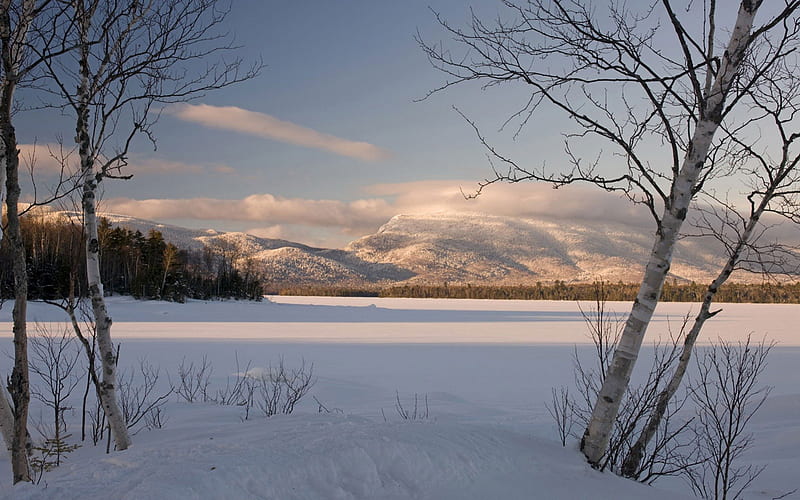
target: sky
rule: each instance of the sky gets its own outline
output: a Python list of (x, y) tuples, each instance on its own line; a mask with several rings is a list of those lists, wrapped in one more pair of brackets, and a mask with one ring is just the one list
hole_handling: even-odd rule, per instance
[[(425, 98), (429, 91), (443, 84), (446, 76), (434, 69), (414, 38), (417, 33), (431, 44), (447, 40), (432, 11), (439, 12), (455, 25), (466, 25), (470, 14), (469, 3), (455, 0), (397, 1), (352, 0), (281, 0), (275, 1), (235, 0), (224, 26), (241, 46), (237, 53), (245, 62), (263, 60), (265, 67), (257, 78), (209, 94), (191, 102), (165, 107), (155, 130), (157, 149), (142, 139), (134, 144), (126, 171), (133, 179), (104, 181), (101, 210), (190, 227), (249, 232), (257, 236), (286, 239), (319, 246), (338, 247), (374, 231), (396, 214), (455, 211), (517, 216), (601, 217), (609, 214), (625, 218), (640, 213), (616, 196), (591, 188), (553, 189), (532, 183), (493, 186), (473, 201), (464, 198), (493, 172), (474, 131), (454, 107), (473, 120), (507, 152), (523, 165), (559, 165), (565, 161), (562, 133), (569, 126), (563, 117), (545, 112), (536, 115), (516, 138), (507, 130), (500, 131), (504, 121), (524, 104), (528, 94), (520, 86), (486, 90), (468, 84)], [(37, 168), (47, 171), (49, 161), (43, 151), (60, 137), (71, 137), (70, 120), (49, 114), (20, 114), (18, 136), (24, 153), (37, 144)], [(496, 16), (499, 3), (483, 0), (474, 2), (472, 8), (481, 15)]]

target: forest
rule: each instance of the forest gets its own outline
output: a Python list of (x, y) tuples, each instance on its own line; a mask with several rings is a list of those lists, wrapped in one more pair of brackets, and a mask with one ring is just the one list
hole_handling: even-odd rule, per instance
[[(443, 298), (511, 300), (561, 300), (570, 301), (585, 300), (594, 301), (597, 296), (597, 287), (602, 283), (572, 283), (558, 280), (551, 283), (538, 283), (532, 286), (516, 285), (503, 286), (493, 285), (405, 284), (379, 288), (297, 287), (281, 288), (270, 292), (282, 295), (303, 295), (353, 297)], [(765, 303), (800, 304), (800, 283), (765, 282), (760, 284), (726, 283), (717, 293), (718, 301), (730, 303)], [(675, 281), (665, 283), (662, 293), (662, 300), (669, 302), (700, 302), (707, 291), (707, 286), (693, 282), (686, 283)], [(619, 282), (615, 283), (603, 282), (604, 296), (609, 301), (633, 301), (638, 290), (638, 284)]]
[[(137, 298), (184, 302), (187, 298), (200, 299), (226, 298), (262, 300), (262, 285), (259, 278), (249, 265), (240, 270), (232, 254), (221, 246), (207, 246), (200, 250), (182, 249), (164, 239), (160, 231), (152, 229), (146, 234), (123, 227), (114, 227), (107, 219), (101, 218), (98, 229), (100, 248), (100, 270), (105, 293), (109, 295), (129, 295)], [(21, 219), (29, 279), (28, 298), (34, 300), (54, 300), (68, 297), (72, 288), (77, 296), (87, 296), (85, 245), (81, 224), (63, 217), (31, 215)], [(13, 298), (12, 258), (8, 241), (4, 239), (0, 245), (0, 298)]]

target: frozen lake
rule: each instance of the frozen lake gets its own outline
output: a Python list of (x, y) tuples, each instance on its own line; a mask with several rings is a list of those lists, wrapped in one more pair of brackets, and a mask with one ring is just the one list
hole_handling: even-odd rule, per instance
[[(364, 298), (305, 297), (273, 296), (261, 303), (247, 302), (193, 301), (183, 304), (135, 300), (125, 297), (109, 297), (109, 311), (114, 320), (113, 336), (119, 339), (152, 339), (185, 338), (213, 340), (245, 339), (290, 342), (495, 344), (578, 344), (588, 342), (577, 302), (559, 301)], [(795, 326), (800, 317), (800, 306), (780, 304), (722, 304), (720, 314), (708, 321), (700, 340), (705, 342), (719, 338), (741, 340), (751, 333), (757, 338), (764, 336), (784, 347), (800, 345), (800, 334)], [(661, 303), (648, 332), (648, 339), (667, 335), (670, 327), (677, 332), (684, 316), (697, 309), (697, 305), (685, 303)], [(29, 321), (63, 321), (64, 314), (51, 305), (32, 303), (29, 307)], [(13, 303), (9, 302), (0, 311), (0, 335), (11, 336), (10, 316)], [(626, 302), (609, 302), (606, 308), (624, 318), (631, 305)], [(592, 304), (581, 303), (586, 311)]]
[[(213, 365), (212, 388), (220, 385), (238, 370), (263, 368), (283, 357), (288, 367), (311, 362), (318, 380), (312, 394), (325, 405), (373, 423), (394, 418), (396, 393), (409, 403), (414, 394), (427, 395), (432, 418), (459, 441), (458, 425), (478, 425), (483, 433), (509, 432), (546, 441), (555, 440), (553, 423), (544, 405), (553, 387), (572, 384), (574, 353), (591, 363), (592, 350), (578, 305), (574, 302), (298, 297), (280, 296), (260, 303), (192, 301), (186, 304), (138, 301), (123, 297), (110, 297), (108, 310), (114, 319), (113, 336), (121, 346), (121, 368), (130, 371), (143, 358), (174, 379), (181, 359), (198, 362), (204, 357)], [(750, 491), (765, 499), (798, 486), (793, 479), (800, 463), (796, 445), (800, 444), (800, 338), (796, 325), (800, 317), (800, 305), (722, 304), (723, 312), (708, 322), (702, 340), (743, 340), (749, 334), (777, 342), (760, 383), (775, 388), (753, 424), (757, 444), (747, 458), (755, 464), (770, 466)], [(647, 336), (651, 340), (679, 329), (683, 317), (696, 305), (668, 303), (660, 305)], [(29, 318), (55, 328), (64, 314), (50, 305), (30, 304)], [(6, 353), (11, 353), (10, 313), (12, 304), (7, 302), (0, 311), (0, 332)], [(647, 341), (636, 373), (646, 370), (652, 350)], [(606, 307), (624, 317), (631, 304), (613, 302)], [(308, 414), (316, 413), (316, 403), (308, 400), (299, 410)], [(669, 480), (663, 486), (686, 491), (681, 482)], [(3, 356), (2, 371), (10, 371), (10, 358)], [(165, 429), (183, 427), (177, 416)], [(449, 498), (465, 498), (465, 490), (456, 490)], [(374, 493), (346, 496), (341, 498), (371, 498)], [(168, 412), (187, 412), (179, 405)], [(296, 498), (316, 498), (314, 492)], [(523, 482), (514, 483), (523, 491), (527, 488)], [(6, 471), (6, 457), (0, 463)]]

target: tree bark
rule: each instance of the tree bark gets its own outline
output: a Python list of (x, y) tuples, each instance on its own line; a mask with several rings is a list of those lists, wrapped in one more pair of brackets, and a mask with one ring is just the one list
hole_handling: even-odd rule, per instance
[(13, 442), (14, 416), (4, 388), (0, 388), (0, 432), (2, 432), (4, 441), (9, 452), (12, 452)]
[(2, 89), (0, 89), (0, 129), (4, 150), (7, 227), (6, 237), (12, 252), (15, 302), (12, 310), (14, 346), (14, 365), (8, 387), (14, 406), (14, 420), (11, 453), (12, 474), (14, 483), (31, 480), (28, 460), (27, 439), (27, 425), (30, 396), (26, 328), (28, 283), (25, 250), (21, 234), (18, 205), (21, 191), (19, 183), (19, 154), (15, 132), (12, 121), (13, 94), (19, 79), (18, 68), (21, 47), (13, 45), (24, 41), (30, 19), (27, 17), (32, 8), (32, 2), (25, 1), (15, 32), (12, 28), (9, 10), (10, 2), (4, 1), (0, 10), (0, 55), (3, 67)]
[[(5, 200), (6, 169), (6, 157), (5, 150), (4, 141), (0, 140), (0, 207), (4, 206)], [(0, 242), (2, 242), (3, 236), (3, 229), (1, 221), (0, 223)], [(0, 222), (2, 219), (3, 208), (0, 208)]]
[(0, 112), (3, 128), (3, 137), (7, 152), (12, 153), (6, 155), (6, 186), (7, 194), (6, 205), (8, 222), (6, 235), (13, 257), (14, 296), (15, 300), (12, 312), (13, 323), (14, 365), (8, 387), (14, 406), (14, 422), (12, 446), (12, 465), (14, 482), (30, 481), (27, 456), (27, 424), (30, 396), (27, 345), (27, 331), (26, 326), (28, 285), (25, 250), (21, 234), (18, 207), (20, 192), (18, 177), (18, 155), (14, 130), (10, 123), (10, 109), (5, 105), (10, 103), (4, 97)]
[(84, 11), (82, 16), (78, 15), (80, 26), (80, 70), (81, 80), (78, 89), (76, 135), (81, 165), (82, 187), (82, 204), (84, 223), (88, 287), (95, 321), (97, 343), (100, 354), (102, 373), (102, 378), (98, 391), (104, 411), (109, 423), (118, 450), (126, 450), (131, 444), (126, 422), (117, 402), (117, 358), (111, 336), (112, 318), (108, 315), (100, 275), (98, 227), (96, 213), (96, 199), (97, 185), (102, 176), (96, 175), (89, 132), (90, 91), (89, 86), (89, 49), (88, 32), (92, 14)]
[(743, 0), (738, 11), (737, 20), (714, 83), (709, 93), (700, 102), (701, 114), (679, 172), (672, 185), (669, 200), (658, 227), (657, 236), (640, 288), (595, 405), (592, 416), (581, 441), (581, 448), (589, 462), (598, 467), (605, 453), (616, 417), (625, 392), (648, 326), (660, 297), (661, 291), (671, 264), (673, 250), (689, 208), (700, 173), (704, 166), (713, 137), (721, 122), (725, 100), (732, 81), (738, 72), (748, 45), (755, 15), (762, 2)]
[(100, 275), (99, 262), (99, 245), (97, 231), (96, 204), (96, 183), (92, 166), (92, 158), (84, 158), (84, 142), (81, 142), (80, 148), (84, 182), (82, 203), (85, 229), (86, 247), (87, 280), (95, 322), (97, 342), (101, 360), (102, 376), (98, 392), (118, 450), (126, 450), (131, 443), (126, 423), (117, 403), (117, 359), (111, 336), (112, 319), (107, 312)]
[(635, 477), (640, 467), (647, 446), (659, 427), (670, 401), (679, 388), (689, 364), (696, 341), (706, 321), (715, 315), (720, 311), (710, 311), (715, 296), (719, 289), (728, 279), (733, 272), (745, 247), (749, 242), (756, 227), (768, 204), (775, 192), (774, 186), (770, 186), (758, 207), (753, 212), (748, 220), (743, 232), (739, 236), (724, 267), (706, 290), (702, 304), (690, 330), (686, 335), (678, 364), (668, 384), (658, 396), (656, 405), (640, 435), (624, 459), (621, 471), (622, 475), (628, 477)]
[[(7, 397), (4, 388), (0, 388), (0, 431), (2, 434), (7, 448), (10, 454), (12, 449), (14, 420), (14, 415)], [(5, 195), (6, 166), (4, 141), (0, 140), (0, 215), (4, 212), (3, 207)], [(2, 224), (0, 224), (0, 242), (2, 242), (3, 235)]]

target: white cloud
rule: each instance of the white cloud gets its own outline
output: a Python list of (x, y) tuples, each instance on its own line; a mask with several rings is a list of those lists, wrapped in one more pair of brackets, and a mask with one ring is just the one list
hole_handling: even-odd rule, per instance
[[(247, 228), (244, 232), (260, 237), (274, 239), (280, 239), (297, 242), (316, 247), (335, 248), (346, 246), (349, 242), (353, 240), (354, 236), (346, 233), (341, 227), (323, 228), (289, 224), (279, 224), (271, 226)], [(356, 236), (361, 236), (365, 232), (360, 232)]]
[[(34, 173), (42, 175), (56, 175), (60, 173), (63, 165), (67, 175), (78, 172), (79, 166), (79, 160), (77, 152), (74, 148), (70, 149), (55, 143), (45, 143), (41, 144), (22, 144), (18, 145), (20, 152), (20, 163), (23, 168), (34, 168)], [(237, 172), (232, 167), (222, 164), (195, 164), (161, 158), (133, 156), (129, 161), (129, 165), (124, 168), (122, 174), (145, 175), (161, 175), (178, 173), (228, 175)]]
[(544, 217), (557, 220), (571, 220), (594, 221), (606, 220), (642, 224), (649, 224), (647, 211), (640, 206), (636, 206), (618, 195), (587, 186), (567, 186), (557, 189), (542, 183), (496, 184), (485, 188), (479, 196), (470, 199), (466, 197), (474, 194), (477, 186), (474, 181), (443, 180), (373, 185), (365, 189), (368, 195), (392, 198), (395, 209), (400, 213), (467, 212), (520, 217)]
[(377, 199), (346, 202), (335, 200), (318, 200), (276, 197), (270, 194), (257, 194), (238, 200), (227, 200), (211, 198), (171, 199), (155, 199), (137, 200), (126, 198), (109, 199), (105, 201), (107, 211), (151, 219), (186, 219), (267, 222), (274, 224), (298, 224), (325, 227), (344, 227), (354, 224), (365, 223), (373, 226), (393, 215), (391, 207), (385, 200)]
[(41, 144), (19, 144), (18, 148), (20, 152), (19, 157), (21, 168), (29, 168), (33, 167), (35, 173), (46, 174), (59, 174), (62, 170), (62, 165), (65, 173), (68, 175), (77, 171), (79, 167), (78, 162), (78, 156), (74, 149), (67, 148), (55, 143), (45, 143)]
[(386, 150), (366, 142), (353, 141), (316, 131), (290, 122), (284, 121), (270, 115), (231, 106), (224, 107), (202, 104), (198, 105), (180, 104), (168, 108), (169, 113), (182, 120), (197, 123), (208, 127), (234, 131), (306, 147), (328, 151), (340, 155), (367, 161), (376, 161), (389, 157), (390, 153)]
[(129, 165), (125, 167), (125, 173), (129, 173), (135, 175), (154, 175), (177, 174), (224, 174), (228, 175), (236, 173), (235, 169), (229, 166), (220, 164), (214, 164), (210, 165), (189, 163), (178, 161), (159, 158), (144, 158), (134, 157), (129, 161)]

